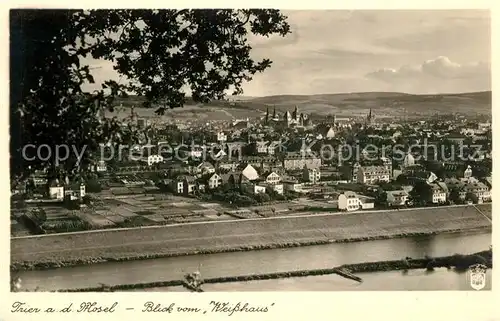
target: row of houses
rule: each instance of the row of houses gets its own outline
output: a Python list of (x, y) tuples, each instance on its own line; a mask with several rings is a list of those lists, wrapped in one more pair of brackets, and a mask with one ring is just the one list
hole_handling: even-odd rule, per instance
[(290, 180), (275, 182), (276, 178), (269, 175), (267, 179), (262, 179), (251, 181), (247, 179), (241, 174), (236, 173), (220, 174), (214, 173), (207, 179), (197, 179), (196, 177), (187, 175), (181, 176), (175, 179), (167, 179), (162, 183), (167, 186), (176, 193), (187, 196), (196, 194), (200, 192), (206, 192), (209, 190), (214, 190), (222, 186), (226, 185), (230, 187), (238, 187), (244, 189), (248, 192), (256, 194), (273, 191), (279, 194), (283, 194), (286, 190), (301, 193), (303, 184), (295, 180)]
[(63, 182), (57, 179), (51, 181), (48, 185), (48, 195), (49, 199), (61, 201), (67, 198), (71, 200), (78, 200), (82, 201), (83, 198), (86, 194), (86, 185), (82, 182), (70, 182), (67, 177)]
[[(476, 198), (476, 203), (491, 202), (491, 189), (485, 184), (481, 182), (467, 182), (460, 181), (456, 182), (434, 182), (429, 184), (431, 192), (426, 202), (433, 204), (441, 204), (449, 201), (451, 190), (457, 188), (459, 198), (464, 201), (471, 195)], [(338, 196), (338, 207), (340, 210), (351, 211), (362, 209), (369, 209), (374, 207), (374, 203), (371, 199), (353, 192), (348, 191)], [(385, 192), (387, 196), (386, 202), (389, 207), (398, 207), (407, 205), (409, 200), (409, 196), (412, 189), (411, 185), (404, 189)]]
[(391, 178), (391, 171), (389, 167), (383, 166), (360, 166), (357, 171), (356, 180), (358, 183), (367, 184), (374, 184), (380, 182), (389, 182)]
[[(157, 165), (161, 165), (160, 168), (166, 169), (177, 164), (190, 171), (196, 172), (196, 166), (217, 168), (217, 169), (234, 171), (243, 163), (266, 170), (282, 169), (287, 170), (292, 170), (303, 169), (304, 167), (320, 169), (322, 163), (321, 158), (311, 155), (303, 155), (300, 153), (289, 153), (282, 158), (279, 158), (272, 155), (250, 156), (228, 156), (226, 155), (212, 159), (209, 157), (204, 161), (200, 154), (200, 161), (195, 165), (187, 165), (187, 159), (184, 163), (166, 162), (167, 159), (161, 155), (151, 155), (143, 157), (139, 163), (138, 161), (136, 166), (128, 166), (126, 167), (132, 171), (138, 171), (140, 167), (141, 163), (148, 166)], [(96, 172), (106, 172), (108, 169), (104, 161), (99, 161), (92, 169)]]
[[(431, 192), (426, 200), (428, 203), (437, 204), (444, 203), (450, 200), (450, 196), (453, 191), (456, 191), (458, 198), (465, 202), (468, 196), (475, 198), (477, 203), (487, 202), (491, 201), (491, 184), (490, 186), (474, 178), (460, 179), (450, 178), (443, 181), (438, 181), (434, 180), (431, 182), (426, 181), (430, 188)], [(409, 197), (409, 192), (412, 190), (411, 185), (409, 189), (405, 189), (392, 191), (387, 191), (387, 206), (402, 206), (408, 203)]]
[(261, 175), (252, 165), (247, 164), (238, 171), (231, 171), (227, 173), (217, 173), (214, 168), (208, 166), (201, 168), (197, 168), (202, 174), (197, 176), (189, 175), (181, 175), (174, 179), (167, 179), (162, 182), (176, 193), (181, 194), (188, 195), (209, 190), (213, 190), (225, 185), (233, 186), (252, 185), (254, 193), (265, 191), (270, 189), (281, 194), (285, 191), (302, 192), (303, 182), (315, 184), (320, 180), (321, 176), (320, 170), (315, 168), (303, 168), (299, 177), (293, 177), (273, 171), (269, 171), (265, 172)]

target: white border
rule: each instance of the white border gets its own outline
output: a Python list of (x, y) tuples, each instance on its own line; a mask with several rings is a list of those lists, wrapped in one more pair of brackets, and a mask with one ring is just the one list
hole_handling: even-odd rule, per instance
[[(132, 320), (143, 318), (154, 320), (178, 320), (182, 318), (210, 320), (219, 320), (225, 318), (224, 314), (174, 314), (152, 313), (140, 315), (136, 312), (123, 311), (108, 315), (60, 314), (10, 315), (10, 305), (18, 299), (37, 306), (97, 300), (103, 303), (118, 301), (122, 305), (135, 306), (138, 312), (141, 303), (149, 300), (165, 304), (175, 302), (180, 305), (197, 306), (204, 307), (210, 300), (251, 302), (254, 306), (275, 303), (268, 313), (232, 315), (231, 319), (244, 320), (256, 319), (263, 320), (379, 320), (468, 320), (500, 320), (500, 309), (494, 309), (494, 302), (500, 302), (497, 294), (500, 289), (500, 282), (496, 272), (493, 278), (493, 291), (489, 292), (277, 292), (243, 293), (114, 293), (92, 294), (76, 293), (72, 294), (42, 293), (10, 293), (8, 264), (0, 264), (1, 283), (0, 320), (65, 320), (69, 317), (73, 320), (101, 319)], [(307, 1), (307, 7), (301, 7), (299, 2), (285, 1), (281, 3), (273, 2), (274, 6), (284, 9), (470, 9), (485, 9), (492, 8), (492, 58), (493, 88), (496, 83), (498, 48), (500, 39), (499, 10), (493, 7), (494, 1), (466, 0), (375, 1), (352, 0), (350, 1)], [(86, 1), (80, 5), (75, 2), (46, 0), (42, 3), (33, 1), (21, 1), (1, 3), (2, 41), (2, 58), (0, 63), (2, 96), (4, 117), (0, 117), (0, 127), (2, 131), (2, 139), (0, 143), (2, 155), (8, 155), (8, 82), (8, 8), (17, 8), (42, 7), (46, 8), (77, 7), (110, 8), (115, 7), (132, 8), (139, 4), (144, 8), (148, 7), (153, 8), (167, 5), (164, 1), (143, 0), (139, 2), (111, 1)], [(9, 190), (8, 157), (4, 156), (0, 160), (2, 167), (0, 185), (0, 203), (7, 207), (1, 216), (0, 248), (5, 258), (10, 256)], [(270, 2), (259, 0), (238, 2), (238, 6), (257, 7), (271, 7)], [(496, 107), (498, 93), (493, 89), (493, 126), (496, 127), (499, 112)], [(226, 0), (222, 0), (209, 2), (212, 7), (232, 7), (236, 3)], [(169, 7), (180, 8), (187, 6), (185, 1), (168, 1)], [(196, 8), (204, 7), (209, 3), (189, 1), (189, 6)], [(495, 134), (493, 154), (499, 156), (499, 144)], [(493, 228), (493, 247), (497, 248), (497, 230)], [(494, 173), (498, 172), (498, 162), (494, 161)], [(498, 208), (494, 206), (493, 214), (497, 220)], [(496, 255), (494, 257), (496, 267), (500, 262)], [(497, 194), (494, 189), (493, 199), (499, 199)], [(495, 186), (500, 184), (494, 175)]]

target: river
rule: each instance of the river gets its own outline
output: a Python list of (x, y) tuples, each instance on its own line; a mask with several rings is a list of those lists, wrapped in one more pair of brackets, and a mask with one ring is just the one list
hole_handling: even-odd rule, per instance
[[(97, 286), (102, 283), (110, 285), (149, 282), (182, 279), (185, 273), (199, 269), (204, 277), (209, 278), (222, 276), (310, 269), (328, 268), (345, 264), (401, 259), (407, 256), (414, 258), (445, 256), (457, 253), (468, 254), (488, 249), (492, 242), (490, 233), (482, 233), (466, 234), (453, 234), (347, 243), (280, 249), (200, 255), (125, 262), (116, 262), (38, 271), (26, 271), (18, 273), (23, 283), (23, 288), (30, 290), (37, 288), (43, 291), (78, 288)], [(360, 284), (334, 275), (259, 281), (204, 285), (205, 291), (246, 291), (269, 290), (284, 291), (301, 290), (305, 291), (358, 290), (458, 290), (468, 288), (465, 274), (439, 269), (430, 273), (423, 270), (410, 271), (405, 275), (400, 271), (369, 273), (359, 274), (365, 281)]]
[[(382, 290), (387, 291), (440, 291), (444, 290), (459, 291), (471, 291), (472, 289), (469, 284), (469, 280), (464, 272), (460, 273), (453, 270), (449, 270), (441, 268), (431, 272), (423, 270), (411, 270), (406, 273), (399, 271), (364, 273), (355, 274), (363, 279), (362, 283), (347, 279), (334, 274), (318, 276), (299, 277), (282, 279), (262, 280), (246, 282), (236, 282), (202, 285), (205, 292), (257, 291), (378, 291)], [(187, 292), (188, 290), (180, 286), (171, 287), (154, 288), (135, 290), (130, 292), (146, 291), (151, 292)], [(491, 290), (492, 284), (492, 270), (487, 270), (486, 284), (483, 290)]]

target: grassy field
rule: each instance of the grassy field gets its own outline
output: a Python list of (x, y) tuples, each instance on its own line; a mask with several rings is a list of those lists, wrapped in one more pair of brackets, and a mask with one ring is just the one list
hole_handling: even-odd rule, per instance
[[(316, 242), (347, 241), (351, 239), (372, 238), (432, 233), (490, 227), (492, 223), (471, 206), (426, 209), (316, 216), (293, 218), (227, 222), (221, 222), (213, 224), (203, 224), (181, 225), (142, 229), (110, 231), (25, 238), (11, 239), (11, 263), (32, 262), (64, 262), (94, 258), (109, 260), (149, 256), (193, 254), (197, 252), (212, 252), (263, 247), (274, 244), (296, 244)], [(482, 212), (491, 212), (491, 204), (478, 205)]]

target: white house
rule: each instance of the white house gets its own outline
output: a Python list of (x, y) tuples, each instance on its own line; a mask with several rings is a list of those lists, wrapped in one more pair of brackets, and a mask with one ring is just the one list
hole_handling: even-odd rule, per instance
[(469, 164), (464, 172), (464, 178), (468, 178), (472, 177), (472, 169), (470, 165)]
[(103, 172), (107, 171), (107, 166), (105, 161), (101, 160), (102, 161), (98, 161), (95, 168), (97, 172)]
[(57, 179), (53, 181), (52, 181), (50, 185), (49, 186), (49, 198), (59, 200), (63, 200), (64, 198), (64, 186)]
[(373, 184), (377, 182), (390, 182), (390, 170), (383, 166), (370, 166), (362, 167), (364, 166), (358, 168), (357, 181), (358, 183), (367, 184)]
[(466, 184), (465, 189), (467, 193), (470, 193), (474, 195), (478, 198), (478, 201), (490, 201), (491, 199), (491, 192), (487, 185), (481, 182), (476, 182), (478, 183), (470, 183)]
[(222, 185), (222, 177), (216, 173), (214, 173), (208, 180), (208, 185), (209, 189), (214, 189)]
[(223, 132), (218, 132), (217, 135), (217, 140), (219, 143), (223, 143), (227, 141), (227, 135)]
[(344, 210), (351, 211), (358, 210), (360, 207), (360, 203), (359, 199), (354, 192), (347, 191), (342, 194), (339, 195), (338, 202), (338, 207), (340, 210)]
[(184, 190), (184, 184), (183, 180), (178, 180), (176, 186), (177, 184), (176, 192), (179, 194), (183, 194)]
[(373, 199), (366, 197), (358, 197), (359, 201), (359, 205), (361, 209), (373, 209), (375, 204), (374, 203)]
[(266, 154), (268, 150), (267, 148), (268, 142), (264, 141), (259, 141), (257, 142), (256, 143), (256, 149), (258, 154)]
[(388, 206), (401, 206), (405, 205), (408, 200), (409, 195), (406, 191), (402, 190), (397, 190), (395, 191), (388, 191), (387, 194), (387, 202)]
[(328, 138), (334, 138), (335, 136), (335, 131), (333, 127), (329, 127), (325, 132), (323, 135), (323, 137)]
[[(445, 183), (442, 184), (432, 184), (431, 187), (432, 191), (431, 198), (432, 203), (437, 204), (446, 202), (447, 198), (447, 193), (448, 191)], [(444, 185), (444, 189), (442, 185)]]
[(192, 158), (197, 159), (202, 157), (204, 152), (203, 148), (202, 148), (199, 146), (193, 146), (191, 150), (187, 151), (187, 156)]
[(70, 184), (69, 180), (66, 176), (66, 180), (65, 184), (62, 183), (57, 179), (51, 182), (49, 186), (49, 198), (59, 200), (63, 200), (67, 195), (71, 199), (77, 199), (82, 200), (86, 193), (86, 188), (85, 184), (81, 183), (76, 183)]
[(266, 183), (273, 184), (278, 184), (281, 180), (281, 176), (274, 172), (270, 172), (269, 174), (264, 175)]
[(415, 165), (415, 160), (411, 153), (408, 153), (403, 160), (403, 166), (406, 167), (410, 167)]
[(257, 184), (253, 186), (254, 188), (254, 193), (256, 194), (261, 193), (265, 193), (266, 191), (266, 186), (258, 185)]
[(488, 202), (486, 201), (491, 201), (492, 197), (490, 196), (492, 195), (491, 190), (487, 190), (483, 192), (482, 199), (483, 201)]
[(259, 178), (259, 175), (255, 168), (250, 165), (246, 165), (242, 172), (241, 172), (244, 177), (251, 181), (255, 180)]
[(147, 164), (150, 166), (154, 164), (163, 162), (164, 159), (163, 156), (159, 155), (151, 155), (147, 157)]

